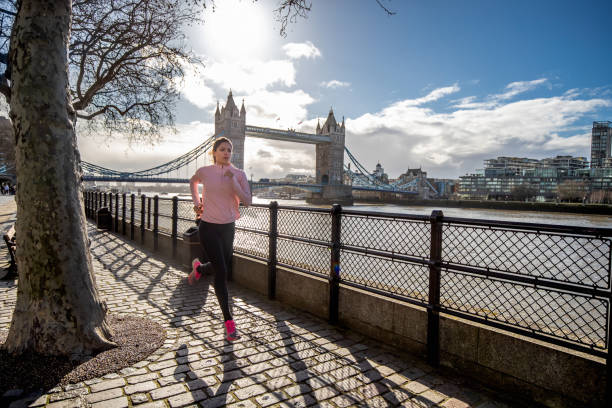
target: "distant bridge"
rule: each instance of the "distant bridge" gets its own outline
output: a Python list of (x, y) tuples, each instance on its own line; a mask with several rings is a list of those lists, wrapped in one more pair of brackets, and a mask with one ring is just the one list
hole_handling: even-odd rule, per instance
[[(204, 163), (205, 153), (211, 149), (215, 139), (221, 136), (229, 137), (233, 144), (233, 153), (232, 162), (239, 168), (244, 169), (244, 140), (246, 136), (299, 143), (316, 144), (315, 160), (315, 183), (267, 182), (252, 182), (252, 189), (289, 186), (299, 188), (316, 194), (325, 199), (346, 198), (346, 194), (350, 195), (352, 190), (385, 192), (409, 195), (420, 195), (425, 189), (438, 193), (427, 180), (416, 179), (410, 180), (401, 185), (385, 183), (367, 170), (345, 145), (345, 127), (344, 120), (338, 124), (331, 109), (323, 125), (317, 124), (316, 133), (297, 132), (293, 129), (286, 130), (246, 125), (246, 111), (243, 104), (239, 112), (234, 102), (230, 91), (226, 104), (222, 109), (217, 108), (215, 115), (215, 134), (188, 152), (166, 163), (149, 169), (129, 172), (115, 170), (82, 161), (83, 181), (159, 183), (187, 183), (198, 166), (198, 160)], [(345, 155), (357, 171), (351, 171), (350, 166), (344, 166)]]

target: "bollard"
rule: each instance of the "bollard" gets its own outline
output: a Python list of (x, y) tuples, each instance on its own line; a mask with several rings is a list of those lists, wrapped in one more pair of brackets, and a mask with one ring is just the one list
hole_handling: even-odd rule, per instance
[(342, 207), (338, 204), (333, 204), (331, 211), (331, 228), (331, 246), (330, 269), (328, 280), (329, 282), (329, 324), (337, 324), (339, 319), (339, 293), (340, 271), (340, 254), (341, 244), (340, 240), (341, 226), (341, 217)]
[(442, 241), (443, 211), (438, 210), (433, 210), (430, 218), (431, 226), (431, 238), (429, 268), (429, 292), (427, 310), (428, 321), (427, 332), (427, 359), (429, 363), (435, 366), (439, 366), (439, 352), (440, 348), (439, 329), (440, 293), (441, 267)]
[(269, 244), (268, 267), (268, 298), (272, 300), (275, 299), (276, 287), (276, 275), (277, 253), (277, 246), (278, 230), (277, 226), (278, 214), (278, 204), (275, 200), (269, 203)]

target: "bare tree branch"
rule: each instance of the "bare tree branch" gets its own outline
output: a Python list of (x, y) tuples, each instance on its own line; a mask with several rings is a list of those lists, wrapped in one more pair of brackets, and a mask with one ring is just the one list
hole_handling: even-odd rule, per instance
[(397, 13), (390, 10), (383, 5), (380, 0), (375, 0), (382, 9), (389, 15), (394, 15)]

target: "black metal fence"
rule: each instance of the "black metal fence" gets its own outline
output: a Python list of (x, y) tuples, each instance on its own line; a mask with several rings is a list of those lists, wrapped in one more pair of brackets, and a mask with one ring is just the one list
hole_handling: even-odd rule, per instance
[[(456, 316), (598, 356), (607, 358), (610, 338), (612, 229), (465, 219), (446, 217), (438, 210), (427, 216), (344, 210), (339, 205), (328, 209), (279, 206), (274, 202), (269, 205), (255, 205), (240, 208), (241, 217), (236, 223), (235, 252), (267, 262), (269, 267), (268, 292), (271, 298), (275, 297), (276, 265), (327, 278), (330, 284), (330, 322), (337, 322), (339, 285), (343, 284), (426, 307), (428, 312), (428, 355), (433, 364), (438, 361), (438, 329), (440, 312)], [(138, 226), (143, 238), (145, 229), (152, 230), (155, 242), (160, 232), (171, 236), (175, 255), (178, 235), (195, 224), (191, 200), (168, 199), (140, 196), (138, 204), (134, 196), (85, 191), (86, 212), (92, 218), (99, 207), (109, 207), (114, 217), (114, 230), (133, 237)], [(130, 220), (130, 230), (126, 231), (126, 219)]]

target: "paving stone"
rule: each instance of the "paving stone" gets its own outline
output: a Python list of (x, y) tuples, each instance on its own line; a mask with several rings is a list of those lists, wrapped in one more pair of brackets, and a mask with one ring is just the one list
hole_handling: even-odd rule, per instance
[(267, 391), (266, 388), (259, 384), (255, 384), (245, 388), (237, 390), (233, 394), (241, 401), (245, 400), (250, 398), (264, 393)]
[(185, 381), (188, 377), (185, 373), (178, 373), (180, 374), (175, 374), (164, 377), (157, 380), (157, 381), (161, 387), (163, 387)]
[(139, 405), (138, 406), (137, 404), (138, 408), (167, 408), (167, 406), (165, 402), (163, 401), (153, 401), (155, 402), (150, 402)]
[(406, 384), (405, 384), (400, 388), (402, 388), (411, 392), (414, 394), (419, 394), (429, 390), (428, 386), (423, 384), (418, 381), (412, 381)]
[(213, 408), (224, 407), (228, 404), (230, 404), (236, 401), (234, 397), (229, 394), (225, 394), (210, 398), (199, 402), (201, 408)]
[(81, 408), (84, 402), (81, 398), (72, 398), (74, 399), (65, 400), (51, 403), (46, 406), (46, 407), (51, 408)]
[(49, 402), (54, 402), (62, 400), (72, 399), (72, 398), (84, 395), (89, 393), (88, 389), (84, 387), (84, 388), (75, 389), (68, 391), (56, 393), (49, 395)]
[(309, 392), (312, 390), (310, 386), (310, 385), (303, 383), (298, 385), (294, 385), (287, 387), (282, 390), (285, 393), (291, 398), (292, 398), (301, 394), (304, 394)]
[(469, 404), (463, 401), (461, 401), (455, 398), (451, 398), (442, 403), (441, 406), (445, 407), (446, 408), (469, 408), (470, 406)]
[(315, 389), (312, 393), (315, 398), (317, 401), (321, 401), (329, 399), (338, 395), (338, 391), (331, 387), (327, 386), (328, 387), (324, 387), (317, 389)]
[(141, 404), (147, 402), (148, 402), (148, 397), (143, 393), (138, 393), (136, 394), (130, 395), (130, 399), (133, 405)]
[(266, 387), (271, 390), (275, 390), (280, 389), (288, 385), (293, 383), (289, 378), (285, 377), (281, 377), (279, 378), (275, 378), (270, 380), (265, 383)]
[(162, 399), (163, 398), (167, 398), (171, 396), (179, 394), (186, 391), (186, 388), (184, 384), (177, 384), (168, 386), (156, 389), (150, 392), (151, 398), (154, 400)]
[(263, 407), (267, 407), (278, 403), (288, 398), (285, 395), (279, 392), (268, 392), (268, 393), (258, 396), (255, 399), (258, 404)]
[(304, 394), (286, 401), (280, 403), (280, 406), (283, 407), (300, 408), (309, 406), (313, 405), (317, 403), (316, 399), (312, 396), (308, 394)]
[(96, 384), (91, 385), (90, 388), (92, 393), (93, 393), (113, 388), (121, 387), (125, 385), (126, 383), (124, 379), (122, 378), (118, 378), (116, 379), (106, 380)]
[(126, 408), (130, 405), (126, 396), (118, 398), (99, 402), (92, 404), (92, 408)]
[(149, 374), (138, 375), (131, 377), (127, 377), (127, 380), (128, 384), (135, 384), (152, 380), (159, 378), (159, 375), (156, 373), (147, 373)]
[(186, 405), (190, 404), (206, 399), (207, 397), (206, 393), (200, 390), (194, 390), (196, 391), (187, 392), (168, 398), (168, 402), (172, 408), (178, 407), (182, 407)]
[(232, 404), (228, 405), (229, 408), (258, 408), (257, 404), (256, 404), (251, 401), (247, 400), (248, 401), (242, 401)]
[(130, 395), (136, 393), (145, 393), (155, 389), (159, 387), (158, 386), (155, 382), (151, 381), (147, 381), (124, 387), (124, 390), (127, 395)]
[(121, 388), (116, 388), (94, 393), (85, 396), (85, 400), (89, 403), (95, 403), (101, 401), (109, 400), (117, 398), (123, 395), (123, 392)]

